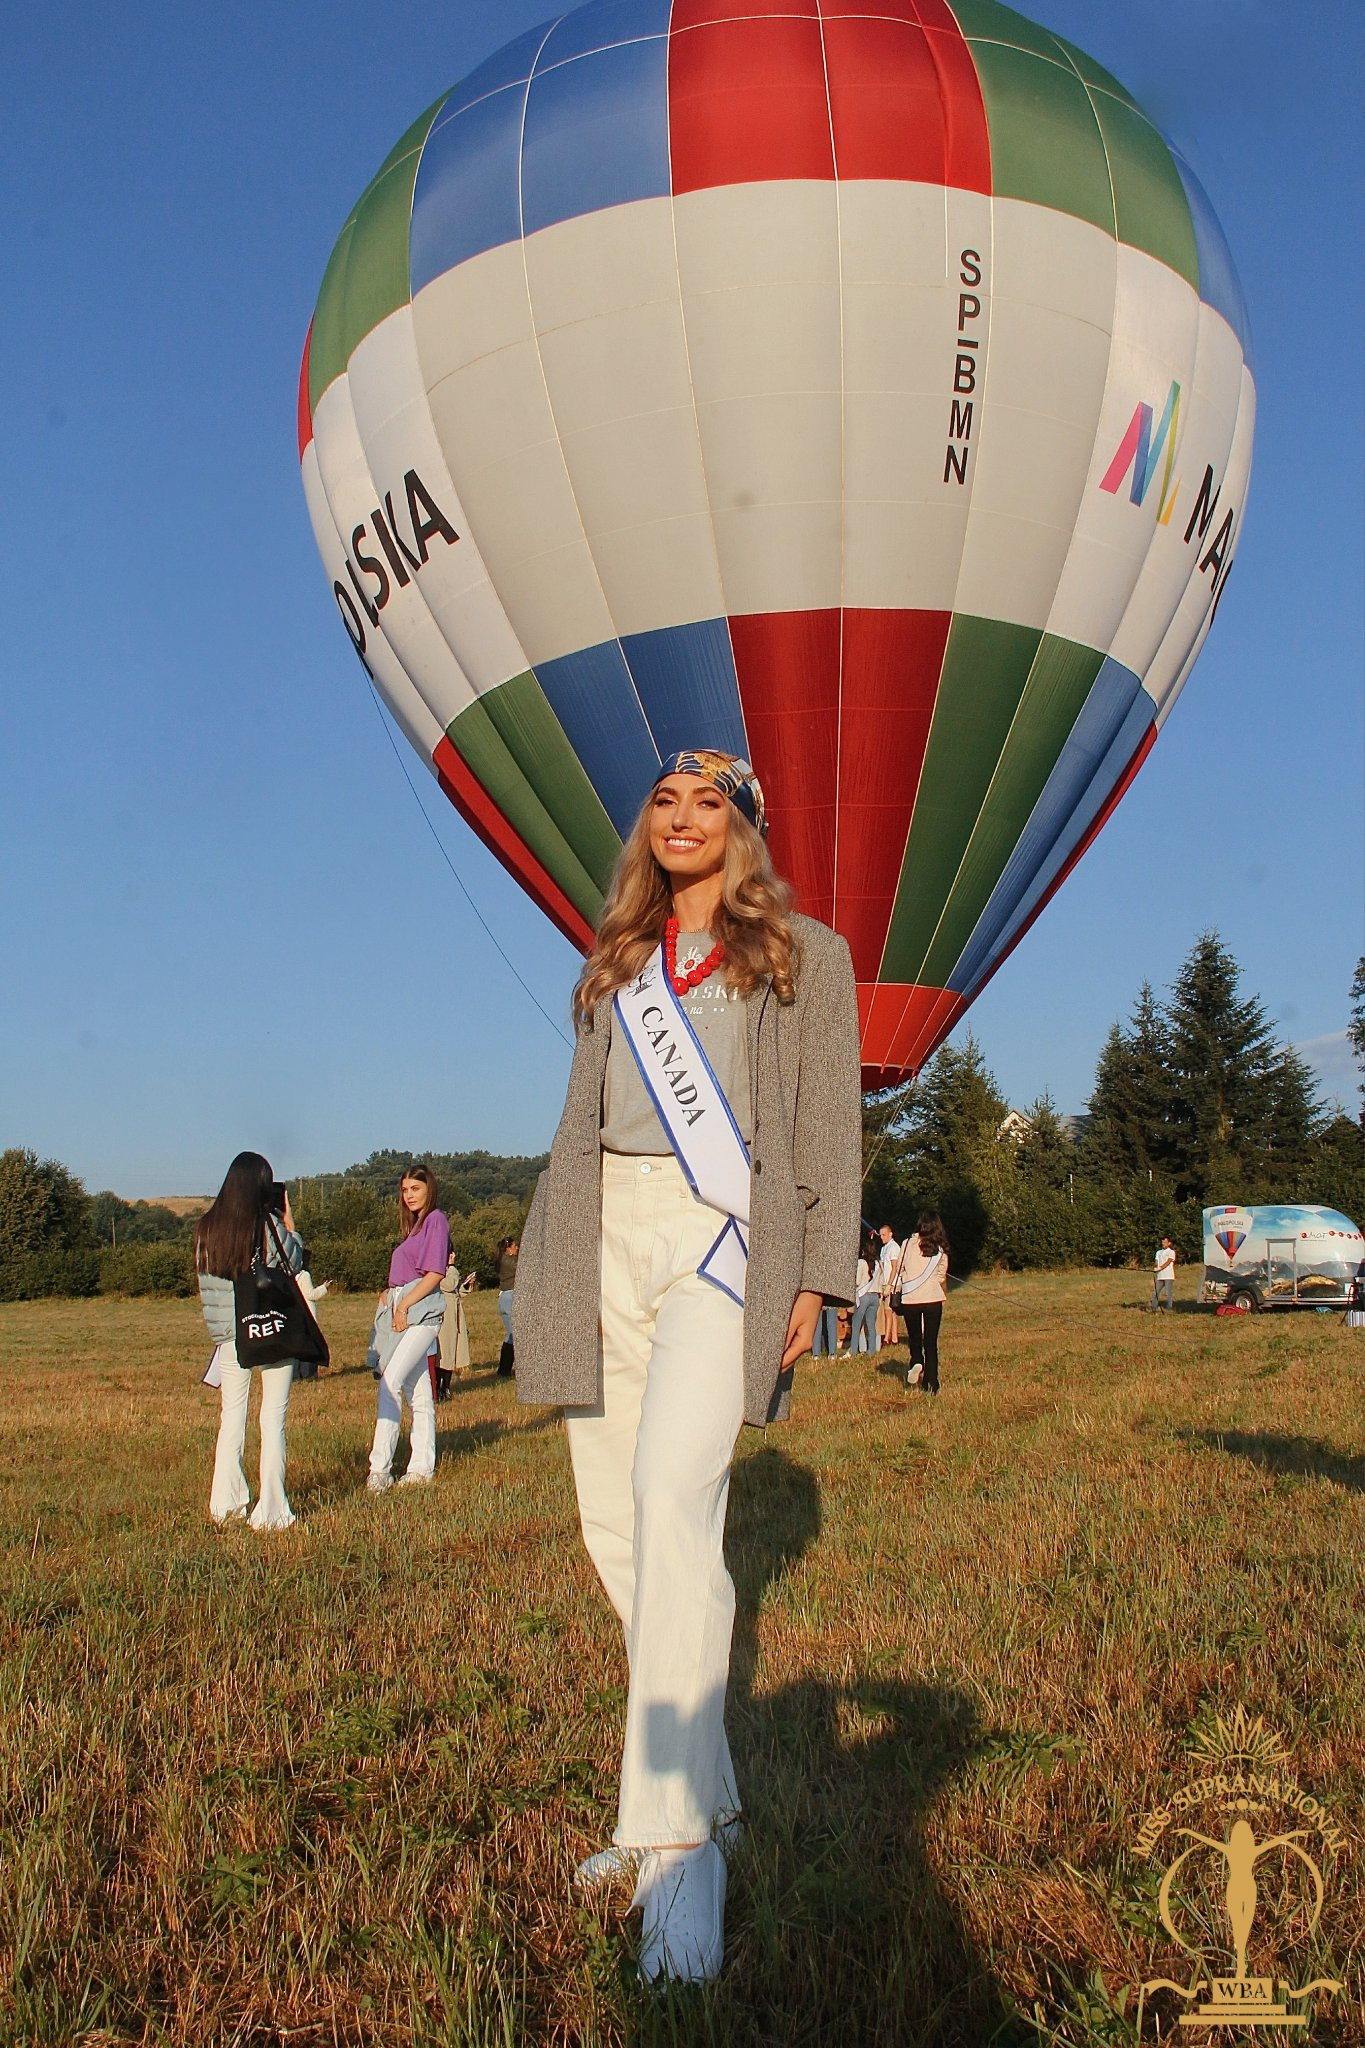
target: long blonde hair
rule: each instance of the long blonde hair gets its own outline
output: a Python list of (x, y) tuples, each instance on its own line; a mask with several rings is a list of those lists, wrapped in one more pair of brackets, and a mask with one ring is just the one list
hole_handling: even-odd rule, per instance
[[(724, 945), (726, 982), (741, 995), (749, 995), (763, 977), (770, 976), (779, 1002), (793, 1002), (800, 955), (787, 918), (793, 891), (775, 874), (764, 838), (734, 805), (730, 804), (721, 903), (712, 922), (713, 937)], [(662, 939), (673, 904), (669, 880), (650, 848), (650, 821), (655, 797), (651, 791), (621, 849), (608, 888), (593, 947), (577, 984), (572, 1005), (579, 1028), (590, 1027), (596, 1004), (632, 979)]]

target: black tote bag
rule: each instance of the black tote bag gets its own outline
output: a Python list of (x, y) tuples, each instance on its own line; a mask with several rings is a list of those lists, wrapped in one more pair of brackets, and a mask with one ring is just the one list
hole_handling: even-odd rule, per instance
[(233, 1280), (235, 1343), (238, 1364), (245, 1368), (266, 1367), (292, 1360), (315, 1367), (329, 1364), (329, 1349), (325, 1338), (288, 1265), (273, 1219), (267, 1216), (267, 1223), (281, 1263), (271, 1266), (259, 1252), (248, 1272)]

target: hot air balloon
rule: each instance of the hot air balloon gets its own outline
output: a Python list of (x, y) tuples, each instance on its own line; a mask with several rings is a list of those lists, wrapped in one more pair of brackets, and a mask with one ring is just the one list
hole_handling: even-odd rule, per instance
[(1093, 840), (1144, 760), (1208, 632), (1241, 532), (1255, 414), (1245, 306), (1222, 235), (1195, 176), (1115, 78), (1067, 41), (985, 0), (595, 0), (511, 42), (441, 98), (402, 136), (351, 212), (326, 269), (303, 359), (298, 424), (306, 500), (344, 626), (382, 697), (459, 812), (565, 934), (586, 948), (618, 843), (662, 756), (678, 747), (717, 746), (752, 759), (767, 793), (773, 855), (806, 909), (848, 938), (859, 983), (866, 1085), (902, 1079), (941, 1042)]

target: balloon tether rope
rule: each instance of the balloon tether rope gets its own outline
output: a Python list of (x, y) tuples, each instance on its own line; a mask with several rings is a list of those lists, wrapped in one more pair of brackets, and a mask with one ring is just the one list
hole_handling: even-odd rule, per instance
[(368, 687), (383, 729), (410, 791), (443, 859), (478, 923), (509, 972), (542, 1017), (561, 1040), (572, 1049), (572, 1042), (542, 1005), (504, 949), (480, 911), (468, 887), (456, 867), (427, 811), (386, 718), (375, 685), (371, 681)]

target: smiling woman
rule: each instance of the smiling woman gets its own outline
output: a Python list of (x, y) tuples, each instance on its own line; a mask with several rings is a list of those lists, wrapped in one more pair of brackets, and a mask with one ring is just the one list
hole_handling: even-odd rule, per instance
[(785, 1413), (794, 1361), (809, 1345), (822, 1298), (852, 1299), (860, 1185), (857, 999), (847, 944), (824, 926), (794, 914), (766, 851), (763, 791), (746, 760), (704, 750), (671, 755), (628, 832), (574, 1002), (579, 1034), (565, 1110), (523, 1234), (519, 1284), (519, 1398), (564, 1405), (584, 1540), (626, 1634), (630, 1679), (617, 1827), (611, 1844), (579, 1866), (581, 1885), (631, 1871), (645, 1920), (640, 1969), (649, 1980), (714, 1977), (723, 1958), (724, 1856), (739, 1824), (739, 1799), (723, 1721), (735, 1596), (722, 1551), (733, 1452), (742, 1421), (760, 1425)]

